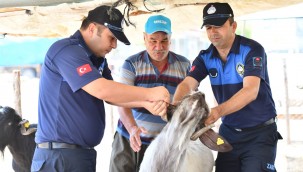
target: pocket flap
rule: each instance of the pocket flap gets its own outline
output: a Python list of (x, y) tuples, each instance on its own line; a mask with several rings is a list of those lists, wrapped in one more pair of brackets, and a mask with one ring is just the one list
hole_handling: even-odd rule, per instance
[(41, 170), (43, 165), (45, 162), (45, 160), (40, 160), (36, 161), (33, 161), (31, 167), (31, 171), (33, 172), (37, 172)]

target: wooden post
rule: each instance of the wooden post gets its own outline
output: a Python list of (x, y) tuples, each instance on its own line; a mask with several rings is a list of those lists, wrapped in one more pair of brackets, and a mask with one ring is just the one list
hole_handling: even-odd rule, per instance
[(286, 60), (287, 59), (283, 58), (283, 65), (284, 77), (285, 93), (285, 117), (286, 123), (287, 137), (286, 135), (287, 139), (287, 144), (290, 144), (291, 143), (290, 134), (290, 126), (289, 107), (289, 103), (288, 86), (287, 69)]
[(13, 73), (13, 83), (14, 95), (14, 99), (15, 109), (18, 114), (22, 117), (21, 103), (21, 99), (20, 82), (20, 70), (14, 70)]

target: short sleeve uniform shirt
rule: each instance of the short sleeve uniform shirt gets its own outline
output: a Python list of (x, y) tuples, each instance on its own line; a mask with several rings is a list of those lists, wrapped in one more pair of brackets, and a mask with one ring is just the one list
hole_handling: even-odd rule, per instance
[(207, 75), (209, 76), (213, 92), (216, 99), (219, 104), (223, 103), (229, 99), (243, 87), (243, 78), (247, 76), (255, 76), (260, 77), (261, 81), (258, 95), (256, 99), (240, 110), (224, 117), (222, 117), (222, 122), (229, 126), (240, 128), (252, 127), (268, 120), (276, 116), (275, 104), (272, 97), (267, 68), (267, 57), (263, 47), (255, 41), (238, 35), (237, 34), (233, 44), (225, 63), (221, 60), (215, 47), (211, 44), (207, 50), (202, 50), (193, 62), (189, 76), (193, 77), (200, 83)]
[(113, 80), (105, 58), (101, 57), (95, 57), (86, 45), (80, 32), (78, 30), (75, 34), (68, 38), (63, 39), (56, 42), (50, 47), (46, 55), (44, 63), (42, 67), (39, 92), (38, 109), (38, 128), (35, 139), (37, 143), (46, 142), (61, 142), (79, 145), (85, 147), (93, 147), (100, 143), (103, 136), (105, 125), (105, 113), (103, 100), (98, 99), (81, 89), (85, 85), (99, 78), (104, 78)]

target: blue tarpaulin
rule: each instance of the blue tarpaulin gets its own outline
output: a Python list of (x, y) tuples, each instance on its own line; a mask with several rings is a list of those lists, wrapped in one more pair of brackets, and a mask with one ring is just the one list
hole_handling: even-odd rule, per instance
[(11, 39), (3, 38), (5, 39), (0, 39), (0, 66), (16, 66), (25, 65), (42, 64), (44, 60), (45, 55), (51, 44), (58, 40), (60, 38), (39, 38), (22, 40), (22, 41), (17, 39), (19, 38)]

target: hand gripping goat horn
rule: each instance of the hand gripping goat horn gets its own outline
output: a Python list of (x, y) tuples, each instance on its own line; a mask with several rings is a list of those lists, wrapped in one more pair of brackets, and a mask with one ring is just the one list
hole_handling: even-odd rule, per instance
[(194, 141), (198, 139), (196, 138), (198, 138), (204, 133), (215, 126), (216, 125), (212, 124), (210, 125), (209, 125), (205, 127), (202, 128), (194, 133), (193, 134), (190, 138), (190, 139)]

